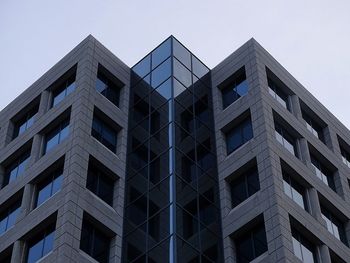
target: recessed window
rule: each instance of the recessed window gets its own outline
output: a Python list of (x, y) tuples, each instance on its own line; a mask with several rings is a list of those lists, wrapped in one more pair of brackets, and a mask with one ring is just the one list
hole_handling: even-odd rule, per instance
[(350, 169), (350, 146), (339, 136), (337, 136), (340, 148), (342, 159), (343, 163), (349, 167)]
[(293, 251), (295, 256), (299, 258), (302, 262), (307, 263), (312, 263), (317, 262), (315, 252), (315, 246), (300, 234), (297, 230), (293, 229), (292, 230), (292, 235)]
[(275, 136), (277, 141), (283, 145), (285, 149), (286, 149), (291, 153), (297, 157), (297, 142), (296, 138), (289, 133), (286, 127), (285, 127), (280, 124), (275, 122)]
[(80, 249), (89, 255), (96, 260), (101, 263), (107, 263), (109, 260), (110, 237), (101, 231), (89, 221), (84, 218), (83, 221), (80, 245)]
[(120, 95), (120, 91), (124, 84), (115, 77), (108, 71), (103, 67), (100, 64), (99, 66), (96, 83), (96, 90), (104, 96), (116, 106), (118, 107), (119, 105)]
[(53, 225), (49, 227), (43, 232), (42, 232), (34, 238), (28, 242), (28, 250), (27, 263), (34, 263), (52, 251), (53, 247), (55, 231), (55, 229)]
[(226, 139), (227, 154), (230, 154), (241, 146), (248, 141), (253, 138), (253, 133), (251, 120), (249, 115), (248, 117), (247, 117), (243, 120), (233, 127), (232, 129), (225, 133)]
[(62, 185), (63, 176), (62, 174), (63, 172), (61, 168), (49, 174), (51, 175), (38, 184), (38, 192), (36, 202), (36, 207), (39, 206), (51, 197), (61, 189)]
[(274, 98), (285, 108), (289, 110), (290, 108), (289, 99), (288, 101), (288, 96), (281, 88), (277, 83), (270, 78), (268, 78), (268, 86), (269, 94)]
[(88, 170), (87, 183), (86, 187), (92, 192), (99, 197), (104, 201), (111, 206), (113, 205), (113, 197), (115, 180), (111, 178), (111, 172), (105, 167), (100, 163), (94, 160), (95, 161), (90, 161)]
[(285, 194), (295, 201), (299, 206), (305, 210), (307, 210), (306, 207), (307, 202), (306, 201), (306, 191), (304, 187), (302, 186), (293, 178), (286, 171), (282, 171), (283, 175), (283, 186)]
[(302, 112), (302, 116), (306, 123), (306, 126), (309, 131), (322, 142), (325, 143), (324, 128), (327, 126), (326, 123), (317, 116), (304, 102), (300, 100), (300, 104)]
[(44, 154), (45, 154), (56, 146), (60, 144), (63, 140), (67, 138), (69, 134), (69, 120), (68, 118), (60, 122), (60, 124), (53, 128), (50, 132), (45, 135)]
[(76, 74), (76, 66), (75, 66), (66, 73), (63, 77), (53, 84), (51, 88), (52, 92), (52, 98), (51, 107), (55, 107), (58, 104), (65, 99), (65, 97), (72, 93), (76, 88), (75, 82)]
[(311, 165), (313, 166), (316, 176), (323, 182), (328, 186), (335, 191), (335, 185), (333, 175), (331, 171), (324, 165), (322, 161), (315, 156), (311, 154), (310, 156), (311, 158)]
[(35, 106), (35, 107), (31, 109), (22, 116), (19, 120), (14, 123), (14, 128), (13, 139), (17, 137), (23, 133), (28, 129), (34, 124), (34, 120), (35, 116), (38, 111), (38, 105)]
[(268, 251), (266, 236), (265, 227), (263, 222), (258, 225), (247, 231), (242, 235), (236, 238), (235, 237), (236, 257), (237, 263), (247, 263), (253, 260), (261, 255), (267, 251)]
[(237, 100), (248, 93), (248, 84), (246, 79), (245, 68), (246, 67), (243, 67), (237, 71), (222, 84), (219, 87), (220, 91), (221, 89), (223, 106), (224, 109)]
[(326, 227), (329, 232), (339, 240), (343, 242), (346, 246), (347, 245), (347, 241), (345, 231), (344, 224), (332, 213), (327, 209), (322, 206), (321, 207), (321, 214), (326, 223)]
[(110, 150), (115, 153), (116, 153), (117, 145), (117, 141), (118, 133), (114, 128), (101, 118), (95, 114), (93, 118), (92, 128), (91, 135), (105, 146)]
[(345, 148), (340, 147), (342, 158), (343, 163), (347, 165), (350, 169), (350, 153), (344, 149)]
[(258, 191), (260, 190), (260, 186), (258, 172), (256, 165), (254, 167), (246, 169), (241, 172), (239, 170), (237, 178), (232, 180), (229, 184), (230, 184), (231, 195), (232, 205), (233, 209), (235, 207), (254, 194)]
[(30, 151), (26, 151), (26, 152), (22, 154), (18, 157), (15, 160), (5, 167), (5, 171), (4, 178), (2, 185), (2, 188), (6, 186), (8, 184), (14, 181), (19, 177), (23, 175), (27, 166), (30, 156)]
[(2, 235), (4, 233), (16, 223), (17, 218), (20, 211), (21, 202), (19, 201), (17, 201), (14, 203), (9, 207), (0, 213), (0, 235)]

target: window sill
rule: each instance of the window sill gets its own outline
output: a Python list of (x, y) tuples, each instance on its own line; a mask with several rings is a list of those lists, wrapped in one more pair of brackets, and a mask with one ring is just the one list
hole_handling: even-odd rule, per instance
[(228, 152), (225, 159), (228, 159), (229, 158), (238, 151), (242, 148), (246, 146), (246, 145), (250, 143), (254, 140), (254, 136), (253, 138), (249, 140), (231, 152), (229, 154)]
[(92, 257), (85, 252), (83, 250), (79, 249), (79, 254), (88, 260), (93, 263), (100, 263), (97, 261)]
[(224, 112), (233, 105), (236, 104), (237, 104), (238, 101), (241, 101), (242, 98), (245, 98), (248, 93), (246, 94), (243, 96), (242, 96), (230, 104), (224, 108), (222, 106), (222, 112)]
[(244, 205), (249, 202), (256, 197), (256, 196), (260, 191), (260, 190), (258, 191), (252, 195), (250, 196), (239, 204), (230, 210), (229, 214), (233, 213), (236, 209), (237, 210)]

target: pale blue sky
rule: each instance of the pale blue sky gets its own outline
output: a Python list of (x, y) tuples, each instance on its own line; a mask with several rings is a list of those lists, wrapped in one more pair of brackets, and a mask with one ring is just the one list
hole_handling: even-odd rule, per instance
[(135, 0), (129, 1), (113, 0), (61, 0), (57, 1), (39, 0), (0, 0), (0, 81), (1, 85), (0, 110), (2, 109), (50, 68), (90, 33), (95, 37), (129, 66), (133, 65), (147, 53), (172, 33), (208, 66), (212, 68), (249, 39), (253, 37), (263, 45), (274, 57), (334, 114), (348, 127), (350, 127), (350, 112), (348, 108), (350, 93), (350, 1), (346, 0), (296, 0), (292, 1), (282, 0), (216, 0)]

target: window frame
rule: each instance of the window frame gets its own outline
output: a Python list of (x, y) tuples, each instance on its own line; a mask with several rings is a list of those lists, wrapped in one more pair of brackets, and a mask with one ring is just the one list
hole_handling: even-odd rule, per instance
[[(293, 228), (292, 229), (292, 241), (293, 253), (297, 258), (303, 262), (308, 263), (318, 263), (316, 252), (316, 246), (313, 244), (307, 239), (298, 231)], [(312, 254), (313, 258), (312, 256), (314, 262), (304, 261), (304, 257), (303, 248), (305, 249)], [(295, 253), (297, 253), (295, 250), (296, 245), (298, 245), (301, 256), (301, 258)]]
[[(308, 212), (309, 210), (308, 206), (307, 189), (298, 182), (287, 172), (283, 169), (282, 168), (283, 184), (283, 188), (285, 195), (286, 195), (290, 198), (298, 205), (303, 209)], [(294, 198), (293, 190), (297, 192), (297, 193), (301, 195), (303, 203), (301, 204), (298, 202), (299, 198)], [(286, 191), (286, 185), (284, 184), (288, 184), (290, 192), (289, 195)]]
[[(278, 142), (290, 153), (299, 158), (298, 148), (297, 144), (298, 138), (296, 138), (287, 131), (285, 127), (283, 127), (283, 125), (277, 122), (274, 123), (275, 129), (275, 137)], [(291, 145), (293, 148), (293, 152), (289, 149), (288, 145)], [(281, 140), (279, 140), (279, 135), (281, 138)]]
[[(76, 74), (74, 70), (74, 73), (72, 73), (67, 76), (63, 77), (65, 79), (61, 80), (58, 80), (59, 84), (54, 84), (55, 88), (51, 88), (52, 99), (51, 97), (50, 109), (55, 107), (62, 102), (65, 98), (76, 90)], [(60, 97), (58, 96), (63, 96), (62, 98), (57, 101), (55, 100)]]
[[(8, 185), (19, 177), (23, 175), (26, 171), (30, 157), (31, 157), (31, 152), (29, 149), (21, 154), (13, 161), (5, 167), (5, 171), (4, 175), (1, 189)], [(14, 170), (16, 170), (16, 174), (14, 179), (11, 180), (11, 175)], [(19, 169), (21, 165), (23, 165), (23, 169), (21, 173), (19, 173)]]
[[(56, 232), (55, 225), (51, 225), (43, 231), (38, 234), (27, 242), (27, 247), (26, 260), (25, 262), (27, 263), (31, 261), (29, 261), (30, 251), (33, 247), (37, 245), (41, 242), (43, 242), (41, 250), (41, 255), (39, 259), (35, 261), (32, 262), (34, 263), (40, 261), (40, 259), (41, 259), (52, 252), (54, 247), (55, 236)], [(47, 237), (51, 237), (51, 234), (53, 234), (53, 238), (51, 246), (52, 246), (49, 251), (45, 252), (45, 243), (47, 239)]]
[[(226, 147), (227, 155), (229, 155), (235, 151), (243, 145), (249, 141), (254, 138), (254, 133), (251, 119), (251, 115), (245, 117), (245, 118), (238, 122), (231, 128), (226, 131), (225, 134)], [(232, 140), (232, 138), (236, 135), (240, 136), (239, 137), (239, 143), (240, 144), (235, 147), (231, 148), (229, 145), (230, 139)], [(245, 130), (245, 129), (249, 129), (249, 133), (246, 137)]]
[[(95, 86), (96, 91), (102, 95), (106, 98), (113, 104), (117, 107), (118, 107), (119, 109), (120, 105), (121, 94), (122, 88), (126, 85), (123, 83), (111, 73), (104, 67), (100, 64), (99, 63)], [(98, 87), (98, 83), (103, 83), (104, 87), (105, 87), (103, 90), (99, 90)], [(110, 94), (111, 93), (113, 93), (114, 99), (111, 99)]]
[[(10, 229), (15, 225), (19, 214), (21, 211), (21, 199), (18, 199), (10, 205), (7, 208), (0, 212), (0, 226), (1, 228), (1, 223), (5, 220), (6, 220), (6, 224), (3, 231), (2, 233), (0, 227), (0, 236), (7, 232)], [(9, 225), (9, 217), (14, 215), (15, 216), (13, 224)]]
[[(113, 126), (115, 125), (111, 125), (105, 121), (105, 119), (96, 114), (95, 113), (92, 121), (91, 132), (91, 136), (104, 146), (111, 151), (116, 154), (117, 152), (118, 140), (119, 128), (117, 131)], [(114, 143), (112, 143), (103, 136), (106, 131), (107, 130), (112, 136), (113, 134)], [(108, 144), (104, 143), (105, 140), (109, 143)], [(96, 129), (96, 125), (98, 129), (97, 131)]]
[[(63, 141), (69, 137), (70, 132), (69, 128), (70, 124), (70, 120), (69, 118), (65, 118), (57, 125), (55, 126), (50, 130), (46, 133), (45, 132), (44, 140), (43, 155), (47, 154), (49, 152)], [(53, 145), (50, 149), (46, 148), (48, 147), (48, 142), (54, 138), (56, 137), (57, 135), (58, 137), (57, 141), (58, 140), (57, 144)], [(66, 135), (62, 138), (62, 131), (66, 131)]]
[[(42, 205), (50, 199), (62, 189), (63, 177), (63, 170), (64, 169), (61, 168), (57, 169), (52, 172), (50, 172), (50, 176), (48, 176), (38, 183), (37, 184), (36, 191), (36, 195), (34, 207), (36, 208)], [(39, 204), (39, 199), (40, 191), (50, 185), (50, 195), (44, 200), (40, 203)], [(52, 191), (54, 191), (53, 186), (54, 188), (54, 182), (59, 178), (59, 180), (61, 180), (59, 189), (55, 192)]]

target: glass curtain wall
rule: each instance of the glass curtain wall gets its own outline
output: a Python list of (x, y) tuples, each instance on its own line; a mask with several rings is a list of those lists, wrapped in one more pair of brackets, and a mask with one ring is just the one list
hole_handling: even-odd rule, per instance
[(123, 262), (147, 262), (151, 263), (178, 262), (190, 263), (201, 262), (222, 262), (222, 254), (219, 201), (215, 147), (214, 143), (213, 118), (209, 69), (203, 64), (173, 37), (170, 37), (132, 68), (129, 120), (128, 152), (123, 251)]

